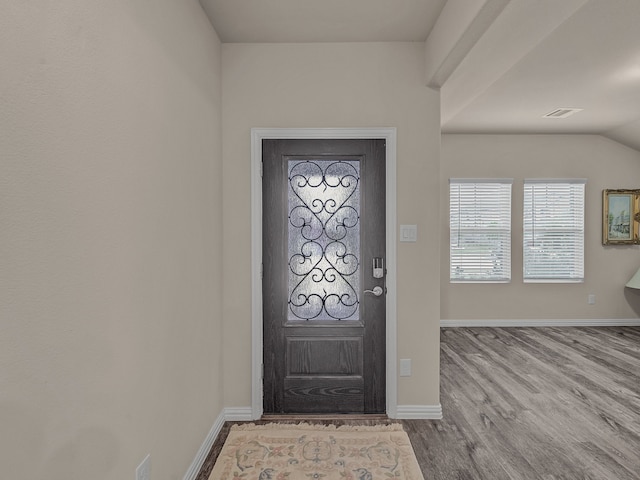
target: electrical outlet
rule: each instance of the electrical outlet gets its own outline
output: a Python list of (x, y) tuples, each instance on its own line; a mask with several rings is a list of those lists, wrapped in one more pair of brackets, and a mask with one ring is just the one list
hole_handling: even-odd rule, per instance
[(135, 480), (150, 480), (151, 460), (149, 453), (136, 469), (136, 475)]
[(400, 376), (411, 376), (411, 359), (400, 359)]
[(590, 305), (594, 305), (596, 302), (596, 298), (595, 294), (589, 294), (588, 297), (588, 304)]

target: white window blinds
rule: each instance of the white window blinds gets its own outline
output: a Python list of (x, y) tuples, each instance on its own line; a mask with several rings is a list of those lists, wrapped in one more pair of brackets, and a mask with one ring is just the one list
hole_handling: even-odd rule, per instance
[(584, 217), (585, 179), (525, 179), (524, 187), (523, 246), (524, 282), (582, 282), (584, 278)]
[(509, 282), (511, 277), (511, 201), (512, 179), (450, 179), (450, 282)]

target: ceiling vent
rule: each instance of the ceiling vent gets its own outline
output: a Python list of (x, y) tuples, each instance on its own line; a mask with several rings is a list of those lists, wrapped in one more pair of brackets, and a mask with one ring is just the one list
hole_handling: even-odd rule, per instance
[(558, 108), (544, 115), (543, 114), (543, 118), (566, 118), (574, 114), (583, 110), (579, 108)]

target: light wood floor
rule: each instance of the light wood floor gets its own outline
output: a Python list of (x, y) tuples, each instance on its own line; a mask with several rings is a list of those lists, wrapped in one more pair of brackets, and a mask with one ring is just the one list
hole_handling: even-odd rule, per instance
[[(444, 416), (443, 420), (400, 420), (409, 435), (426, 480), (576, 479), (587, 480), (640, 480), (640, 329), (628, 327), (584, 328), (449, 328), (441, 330), (441, 400)], [(206, 480), (231, 425), (226, 424), (196, 480)], [(381, 420), (336, 420), (321, 423), (370, 424)]]

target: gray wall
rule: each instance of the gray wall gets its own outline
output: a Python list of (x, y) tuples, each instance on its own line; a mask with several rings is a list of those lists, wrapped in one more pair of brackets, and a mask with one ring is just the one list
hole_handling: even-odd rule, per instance
[(133, 479), (136, 466), (151, 452), (153, 480), (182, 479), (222, 407), (221, 308), (221, 151), (220, 43), (197, 1), (147, 0), (37, 0), (3, 3), (0, 19), (0, 172), (0, 477), (10, 479)]
[(223, 113), (224, 201), (225, 205), (224, 234), (225, 402), (227, 406), (250, 406), (251, 394), (250, 182), (250, 128), (255, 127), (397, 127), (398, 223), (419, 224), (419, 242), (412, 244), (398, 243), (398, 357), (413, 359), (413, 377), (401, 377), (398, 387), (398, 403), (409, 405), (437, 405), (439, 401), (439, 234), (433, 226), (438, 218), (439, 147), (440, 141), (439, 112), (439, 93), (424, 86), (424, 43), (337, 43), (333, 44), (224, 44), (223, 49)]
[[(600, 136), (590, 135), (442, 135), (441, 180), (441, 314), (443, 319), (485, 320), (490, 319), (624, 319), (637, 318), (640, 312), (640, 297), (636, 291), (625, 289), (624, 285), (640, 266), (640, 246), (603, 246), (601, 242), (602, 234), (602, 189), (640, 188), (640, 153)], [(449, 270), (448, 181), (450, 177), (514, 178), (512, 194), (512, 280), (510, 284), (449, 284)], [(522, 211), (524, 178), (587, 178), (585, 217), (585, 282), (578, 284), (524, 284), (522, 280)], [(588, 305), (587, 300), (589, 294), (596, 294), (596, 305)]]

